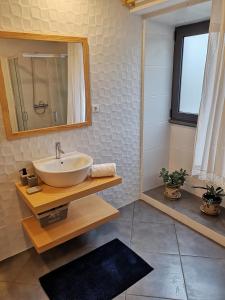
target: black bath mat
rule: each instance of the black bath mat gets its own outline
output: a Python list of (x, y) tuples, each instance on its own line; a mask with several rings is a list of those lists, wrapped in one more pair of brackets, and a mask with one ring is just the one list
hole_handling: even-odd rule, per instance
[(125, 245), (117, 239), (115, 239), (110, 242), (75, 260), (43, 276), (39, 279), (42, 286), (50, 299), (51, 300), (110, 300), (123, 292), (143, 277), (150, 273), (153, 269), (152, 267)]

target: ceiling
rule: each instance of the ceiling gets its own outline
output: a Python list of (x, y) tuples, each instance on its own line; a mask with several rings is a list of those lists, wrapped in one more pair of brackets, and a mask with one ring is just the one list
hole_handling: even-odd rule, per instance
[(193, 6), (180, 9), (177, 10), (172, 12), (159, 15), (151, 18), (151, 20), (154, 20), (165, 24), (177, 26), (187, 24), (191, 22), (199, 22), (205, 20), (210, 19), (211, 11), (211, 1), (207, 1)]
[(136, 0), (135, 3), (135, 7), (130, 9), (131, 13), (132, 13), (140, 15), (148, 14), (149, 13), (175, 5), (187, 2), (192, 2), (192, 0)]

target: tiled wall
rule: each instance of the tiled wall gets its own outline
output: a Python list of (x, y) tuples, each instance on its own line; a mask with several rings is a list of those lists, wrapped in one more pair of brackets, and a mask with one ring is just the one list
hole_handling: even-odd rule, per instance
[[(171, 124), (170, 146), (169, 151), (169, 168), (172, 170), (183, 168), (186, 169), (189, 174), (191, 174), (193, 160), (196, 128)], [(190, 192), (197, 195), (197, 196), (201, 197), (203, 191), (199, 189), (193, 189), (192, 186), (201, 186), (206, 183), (202, 181), (190, 176), (185, 183), (184, 188)], [(221, 204), (225, 207), (225, 201)]]
[(193, 156), (196, 129), (192, 127), (183, 126), (172, 124), (171, 125), (170, 150), (170, 168), (173, 169), (181, 168), (181, 167), (185, 169), (190, 173), (192, 168)]
[(15, 191), (14, 182), (18, 180), (18, 169), (32, 160), (54, 154), (54, 145), (56, 141), (61, 141), (63, 148), (66, 152), (75, 150), (82, 151), (93, 156), (96, 163), (113, 161), (117, 163), (119, 173), (123, 178), (123, 185), (111, 189), (103, 193), (105, 198), (117, 207), (124, 205), (137, 199), (139, 191), (140, 139), (140, 75), (141, 53), (141, 21), (140, 17), (131, 16), (127, 8), (123, 7), (120, 0), (59, 0), (55, 1), (49, 0), (0, 0), (0, 30), (57, 34), (79, 36), (88, 36), (90, 48), (91, 94), (93, 103), (99, 103), (101, 112), (93, 115), (93, 126), (88, 128), (11, 141), (6, 140), (1, 115), (0, 120), (0, 260), (19, 252), (30, 246), (30, 242), (26, 238), (21, 227), (21, 219), (31, 214), (18, 198)]
[[(182, 168), (187, 170), (188, 173), (191, 174), (193, 159), (194, 149), (195, 137), (196, 129), (192, 127), (183, 126), (172, 124), (171, 125), (170, 147), (169, 160), (169, 169), (173, 170)], [(191, 189), (191, 186), (197, 181), (192, 178), (188, 178), (187, 183), (186, 181), (185, 188), (189, 191), (198, 195), (200, 191)]]
[(142, 189), (145, 191), (161, 184), (161, 180), (159, 178), (159, 172), (162, 167), (168, 167), (169, 161), (169, 151), (170, 127), (168, 122), (169, 118), (171, 95), (172, 66), (173, 62), (173, 28), (153, 21), (147, 21), (146, 24), (145, 56), (144, 97), (144, 120), (143, 124), (144, 129), (143, 140), (143, 184)]

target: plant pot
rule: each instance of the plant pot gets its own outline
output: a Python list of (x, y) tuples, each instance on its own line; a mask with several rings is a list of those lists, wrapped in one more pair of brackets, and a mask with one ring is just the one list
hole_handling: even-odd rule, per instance
[(200, 205), (200, 210), (204, 213), (208, 215), (214, 215), (212, 216), (219, 215), (220, 211), (220, 203), (212, 203), (208, 202), (208, 201), (203, 195), (202, 200), (203, 200), (201, 206)]
[(168, 198), (172, 200), (176, 200), (181, 198), (180, 186), (167, 186), (166, 184), (165, 189), (164, 195)]

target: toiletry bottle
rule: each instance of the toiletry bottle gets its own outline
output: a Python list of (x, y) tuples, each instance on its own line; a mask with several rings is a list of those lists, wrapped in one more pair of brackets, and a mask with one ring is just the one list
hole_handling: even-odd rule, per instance
[(21, 183), (24, 187), (25, 186), (28, 184), (28, 179), (27, 178), (28, 176), (26, 168), (24, 168), (19, 171), (20, 173), (20, 177)]
[(29, 188), (30, 187), (38, 186), (38, 177), (35, 175), (28, 175), (27, 178)]

